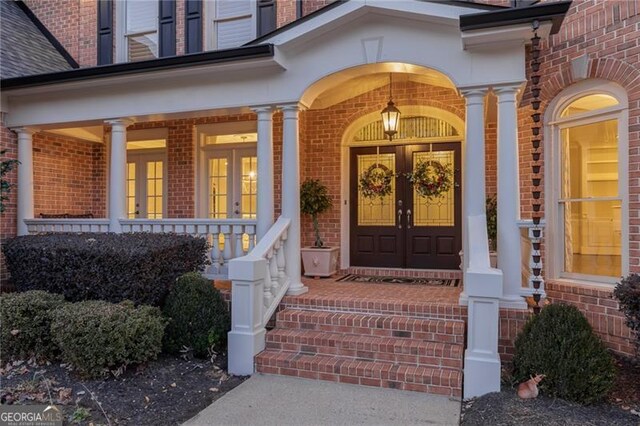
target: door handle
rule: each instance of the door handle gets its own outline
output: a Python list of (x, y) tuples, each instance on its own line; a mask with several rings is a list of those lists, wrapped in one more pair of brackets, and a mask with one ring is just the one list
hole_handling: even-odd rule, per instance
[(411, 215), (412, 213), (410, 209), (407, 209), (407, 228), (410, 229), (411, 227)]
[(402, 229), (401, 221), (402, 213), (402, 209), (398, 209), (397, 213), (398, 215), (398, 229)]

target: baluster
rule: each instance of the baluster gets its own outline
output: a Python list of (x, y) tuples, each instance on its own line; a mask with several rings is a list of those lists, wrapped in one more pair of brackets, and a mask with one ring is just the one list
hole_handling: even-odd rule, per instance
[(273, 281), (271, 274), (271, 270), (270, 266), (271, 260), (274, 254), (272, 250), (268, 250), (270, 251), (266, 254), (266, 273), (264, 283), (264, 295), (263, 299), (265, 310), (269, 308), (274, 298), (274, 293), (272, 289)]
[(223, 264), (222, 267), (224, 269), (224, 273), (227, 273), (228, 263), (231, 258), (232, 254), (231, 247), (231, 227), (232, 226), (228, 225), (221, 226), (221, 231), (224, 237), (224, 245), (222, 253)]
[(247, 225), (245, 228), (245, 232), (248, 236), (249, 243), (247, 253), (251, 252), (255, 246), (255, 242), (256, 234), (255, 235), (256, 226), (252, 225)]
[(235, 254), (234, 258), (242, 257), (244, 255), (243, 244), (243, 236), (244, 234), (243, 225), (234, 225), (233, 228), (235, 236)]
[(286, 282), (285, 268), (286, 264), (285, 262), (284, 245), (284, 240), (280, 239), (276, 243), (275, 248), (276, 246), (276, 253), (278, 273), (278, 279), (281, 285)]
[(211, 229), (212, 247), (210, 255), (215, 274), (220, 274), (220, 264), (221, 256), (219, 245), (219, 237), (220, 231), (218, 225), (214, 225), (209, 228)]
[(279, 272), (277, 262), (277, 252), (274, 247), (272, 250), (272, 257), (268, 260), (269, 264), (271, 281), (271, 291), (274, 297), (276, 296), (280, 287), (279, 276)]

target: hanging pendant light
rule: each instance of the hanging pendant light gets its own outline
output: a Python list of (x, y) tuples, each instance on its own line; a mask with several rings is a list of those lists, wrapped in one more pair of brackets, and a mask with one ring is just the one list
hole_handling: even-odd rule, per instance
[(399, 121), (401, 113), (395, 106), (394, 102), (392, 100), (392, 74), (390, 74), (390, 81), (389, 100), (387, 105), (381, 112), (384, 131), (385, 135), (387, 135), (390, 141), (392, 141), (393, 137), (397, 133), (399, 125)]

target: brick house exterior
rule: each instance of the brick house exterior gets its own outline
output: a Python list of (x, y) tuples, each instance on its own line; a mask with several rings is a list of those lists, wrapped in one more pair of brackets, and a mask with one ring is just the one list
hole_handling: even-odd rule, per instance
[[(555, 121), (558, 117), (551, 112), (552, 104), (568, 88), (580, 82), (601, 81), (619, 86), (626, 94), (628, 152), (622, 153), (618, 161), (625, 162), (628, 175), (624, 195), (628, 208), (628, 247), (622, 249), (622, 256), (627, 256), (622, 273), (640, 273), (640, 66), (640, 4), (632, 1), (574, 0), (554, 33), (542, 41), (541, 60), (541, 113), (544, 120)], [(33, 217), (61, 214), (90, 214), (95, 218), (109, 218), (110, 125), (105, 123), (99, 133), (102, 143), (53, 132), (55, 122), (33, 136)], [(299, 179), (320, 179), (328, 188), (330, 196), (335, 200), (333, 208), (321, 218), (320, 228), (328, 245), (340, 246), (345, 238), (340, 204), (343, 197), (342, 159), (343, 137), (352, 123), (381, 109), (389, 98), (389, 85), (383, 84), (363, 92), (355, 90), (347, 97), (332, 93), (334, 101), (325, 106), (301, 111), (299, 121)], [(208, 125), (257, 121), (259, 113), (237, 108), (188, 115), (151, 114), (126, 128), (127, 132), (167, 128), (166, 147), (167, 184), (164, 218), (184, 219), (201, 217), (202, 208), (197, 200), (201, 159), (198, 153), (200, 129)], [(547, 272), (547, 266), (558, 262), (550, 254), (549, 241), (545, 240), (544, 255), (545, 292), (551, 300), (575, 305), (582, 311), (609, 348), (620, 355), (634, 355), (631, 332), (624, 324), (624, 319), (612, 297), (613, 282), (589, 282), (567, 279)], [(93, 1), (67, 0), (25, 0), (24, 4), (50, 33), (80, 68), (92, 68), (98, 64), (98, 3)], [(529, 83), (522, 86), (518, 99), (517, 126), (519, 167), (520, 215), (523, 220), (532, 218), (532, 166), (541, 163), (544, 177), (550, 165), (544, 162), (553, 154), (546, 153), (538, 163), (532, 160), (531, 95)], [(409, 79), (394, 82), (393, 97), (400, 110), (413, 106), (433, 107), (465, 120), (465, 98), (459, 88)], [(340, 10), (331, 0), (276, 0), (273, 22), (280, 31), (266, 40), (278, 44), (280, 35), (298, 31), (296, 21), (308, 15), (304, 22), (313, 23)], [(498, 140), (499, 130), (496, 95), (488, 95), (484, 126), (486, 194), (491, 196), (498, 192)], [(514, 338), (528, 317), (527, 311), (501, 308), (499, 350), (504, 359), (509, 359)], [(2, 100), (1, 150), (6, 150), (5, 158), (18, 158), (18, 137), (7, 125), (11, 119), (11, 101)], [(17, 235), (17, 187), (10, 194), (0, 225), (2, 240)], [(185, 54), (187, 41), (185, 13), (187, 0), (175, 0), (175, 48), (178, 56)], [(283, 112), (273, 114), (273, 169), (279, 171), (283, 166)], [(274, 173), (274, 219), (282, 212), (282, 175)], [(313, 244), (310, 219), (302, 217), (302, 246)], [(486, 1), (487, 7), (468, 12), (507, 10), (511, 1)], [(549, 211), (555, 201), (545, 192), (552, 184), (543, 179), (543, 211)], [(532, 48), (526, 46), (524, 64), (527, 78), (531, 77)], [(207, 15), (213, 9), (206, 5), (202, 10), (203, 38), (207, 37)], [(473, 2), (454, 1), (441, 3), (453, 7), (469, 7)], [(554, 140), (546, 121), (544, 148)], [(117, 27), (119, 16), (113, 1), (113, 25)], [(0, 277), (4, 283), (8, 278), (4, 265), (0, 265)], [(17, 185), (17, 174), (14, 170), (7, 178)], [(533, 8), (554, 3), (545, 0)], [(113, 57), (117, 56), (114, 30)], [(38, 92), (35, 86), (25, 97)]]

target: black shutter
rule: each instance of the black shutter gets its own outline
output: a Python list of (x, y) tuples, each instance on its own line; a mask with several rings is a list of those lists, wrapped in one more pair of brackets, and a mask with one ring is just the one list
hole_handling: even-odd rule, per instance
[(175, 17), (176, 13), (176, 4), (175, 0), (159, 0), (159, 57), (174, 56), (176, 53), (176, 21)]
[(299, 19), (303, 17), (304, 16), (303, 5), (303, 1), (301, 0), (296, 0), (296, 19)]
[(113, 4), (112, 0), (98, 0), (98, 15), (97, 19), (98, 23), (97, 58), (98, 65), (109, 64), (113, 63)]
[(185, 7), (185, 53), (194, 53), (203, 51), (202, 42), (202, 33), (203, 29), (202, 20), (202, 0), (187, 0)]
[(258, 0), (257, 5), (257, 26), (257, 33), (258, 37), (259, 37), (275, 30), (277, 22), (276, 7), (276, 0)]

